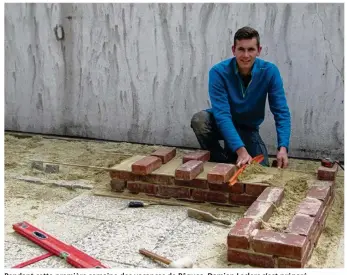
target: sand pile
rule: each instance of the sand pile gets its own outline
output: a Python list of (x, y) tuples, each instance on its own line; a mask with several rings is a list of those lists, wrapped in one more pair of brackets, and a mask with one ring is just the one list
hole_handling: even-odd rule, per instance
[(249, 180), (255, 177), (260, 174), (266, 174), (267, 172), (266, 168), (258, 163), (256, 162), (252, 162), (251, 164), (247, 165), (247, 166), (243, 172), (238, 176), (238, 180), (241, 181)]
[[(285, 229), (289, 223), (289, 222), (295, 213), (295, 210), (297, 206), (306, 195), (307, 191), (307, 180), (310, 179), (310, 176), (304, 175), (298, 175), (286, 181), (285, 177), (282, 178), (284, 185), (284, 198), (280, 207), (276, 208), (274, 212), (268, 222), (264, 224), (264, 228), (273, 230), (277, 231), (281, 231)], [(281, 177), (279, 176), (276, 178), (278, 179)]]

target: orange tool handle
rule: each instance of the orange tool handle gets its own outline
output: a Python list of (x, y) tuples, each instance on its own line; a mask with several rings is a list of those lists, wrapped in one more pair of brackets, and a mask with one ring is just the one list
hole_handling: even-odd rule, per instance
[[(247, 164), (243, 164), (245, 165), (242, 165), (234, 175), (233, 175), (229, 181), (229, 186), (230, 186), (234, 185), (237, 181), (238, 176), (244, 171), (247, 166)], [(259, 163), (263, 161), (264, 157), (263, 155), (259, 155), (255, 157), (254, 157), (251, 162), (255, 162)]]

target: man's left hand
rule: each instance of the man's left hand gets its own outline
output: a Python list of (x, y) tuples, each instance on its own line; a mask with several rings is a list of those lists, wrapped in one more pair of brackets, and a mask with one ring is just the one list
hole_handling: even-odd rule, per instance
[(280, 168), (287, 168), (288, 166), (288, 158), (287, 149), (284, 147), (280, 147), (280, 149), (277, 154), (277, 167)]

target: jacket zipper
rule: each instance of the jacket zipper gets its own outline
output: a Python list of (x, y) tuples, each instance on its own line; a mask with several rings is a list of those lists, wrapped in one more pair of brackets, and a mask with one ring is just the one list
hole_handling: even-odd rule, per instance
[(247, 91), (252, 81), (252, 79), (251, 79), (246, 88), (245, 94), (244, 91), (243, 86), (242, 82), (243, 84), (242, 80), (238, 74), (238, 79), (239, 79), (242, 92), (243, 98), (245, 98)]

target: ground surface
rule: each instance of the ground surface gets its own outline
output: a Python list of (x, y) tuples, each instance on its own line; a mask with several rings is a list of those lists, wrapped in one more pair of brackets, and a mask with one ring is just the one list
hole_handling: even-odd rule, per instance
[[(53, 235), (59, 239), (76, 247), (97, 258), (110, 267), (130, 268), (139, 267), (162, 267), (138, 254), (138, 248), (145, 248), (172, 259), (187, 255), (191, 256), (196, 262), (195, 267), (244, 267), (226, 262), (226, 237), (231, 227), (195, 221), (187, 217), (185, 206), (154, 206), (144, 209), (125, 209), (126, 199), (94, 196), (93, 191), (79, 188), (66, 188), (53, 184), (62, 180), (71, 181), (83, 179), (90, 181), (94, 189), (109, 189), (109, 174), (101, 170), (64, 166), (60, 166), (60, 173), (50, 174), (31, 168), (31, 160), (35, 159), (49, 161), (105, 167), (110, 167), (134, 154), (148, 154), (160, 146), (148, 146), (135, 144), (46, 138), (41, 136), (27, 137), (17, 137), (5, 134), (5, 266), (9, 267), (44, 253), (42, 249), (13, 232), (12, 224), (25, 220)], [(266, 226), (278, 230), (283, 229), (291, 218), (296, 205), (304, 196), (308, 179), (314, 179), (317, 163), (308, 161), (290, 160), (290, 171), (279, 172), (276, 168), (260, 171), (257, 177), (267, 178), (269, 174), (274, 175), (267, 181), (273, 185), (285, 186), (285, 198), (282, 205), (271, 217)], [(343, 176), (341, 170), (337, 179), (336, 197), (333, 208), (327, 220), (327, 225), (307, 267), (343, 267)], [(213, 214), (229, 219), (234, 223), (240, 218), (244, 209), (236, 209), (230, 208), (229, 212), (208, 208)], [(29, 267), (70, 267), (66, 263), (54, 256)], [(26, 181), (22, 177), (35, 177), (40, 179), (40, 184)], [(190, 150), (178, 150), (179, 157)], [(256, 180), (249, 175), (248, 181)]]

